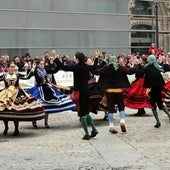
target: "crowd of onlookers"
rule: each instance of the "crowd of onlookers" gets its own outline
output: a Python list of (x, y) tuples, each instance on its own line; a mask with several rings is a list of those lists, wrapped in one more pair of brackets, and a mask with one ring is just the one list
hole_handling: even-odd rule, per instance
[[(47, 51), (45, 51), (42, 56), (35, 56), (37, 57), (32, 56), (28, 53), (25, 53), (25, 55), (21, 57), (17, 56), (12, 57), (14, 56), (2, 55), (0, 57), (0, 72), (4, 72), (6, 68), (6, 64), (12, 59), (12, 61), (16, 64), (18, 71), (26, 71), (32, 68), (34, 62), (40, 58), (44, 60), (47, 66), (50, 65), (49, 69), (50, 68), (54, 66), (55, 68), (55, 65), (53, 61), (56, 56), (61, 60), (63, 64), (67, 65), (71, 65), (75, 64), (75, 57), (68, 54), (61, 56), (58, 54), (57, 54), (56, 50), (53, 50), (49, 52)], [(165, 64), (170, 64), (170, 52), (165, 52), (163, 47), (157, 48), (153, 42), (148, 49), (148, 50), (147, 54), (143, 54), (141, 55), (138, 53), (130, 53), (126, 55), (127, 54), (122, 54), (118, 56), (119, 62), (119, 64), (126, 66), (133, 67), (134, 65), (139, 63), (139, 58), (142, 57), (146, 57), (151, 54), (153, 54), (156, 56), (157, 60), (160, 65)], [(87, 59), (90, 59), (92, 62), (96, 54), (98, 56), (100, 67), (106, 63), (108, 62), (109, 57), (113, 55), (112, 53), (102, 52), (101, 52), (98, 50), (96, 50), (93, 55), (87, 56)]]
[[(37, 60), (42, 59), (45, 61), (46, 65), (52, 65), (54, 64), (53, 60), (55, 55), (58, 55), (56, 51), (57, 50), (52, 50), (50, 53), (46, 51), (42, 56), (35, 56), (37, 57), (32, 56), (28, 53), (25, 53), (25, 55), (23, 57), (15, 56), (14, 57), (6, 55), (1, 55), (0, 58), (0, 72), (4, 72), (6, 68), (6, 66), (9, 61), (13, 61), (16, 64), (18, 71), (26, 71), (32, 68), (33, 65)], [(67, 65), (74, 64), (74, 60), (69, 56), (71, 55), (66, 55), (62, 57), (58, 56), (64, 64), (69, 64)]]

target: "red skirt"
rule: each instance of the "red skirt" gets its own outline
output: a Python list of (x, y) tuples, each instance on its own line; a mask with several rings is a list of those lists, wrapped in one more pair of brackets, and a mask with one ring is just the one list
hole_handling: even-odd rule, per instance
[(150, 101), (149, 103), (149, 99), (146, 93), (147, 90), (148, 89), (143, 87), (144, 82), (144, 78), (139, 78), (138, 80), (133, 83), (132, 82), (131, 88), (127, 89), (124, 94), (124, 100), (125, 106), (133, 109), (147, 108), (151, 108)]
[(167, 82), (166, 82), (162, 91), (162, 99), (163, 101), (167, 107), (170, 112), (170, 81), (169, 81)]

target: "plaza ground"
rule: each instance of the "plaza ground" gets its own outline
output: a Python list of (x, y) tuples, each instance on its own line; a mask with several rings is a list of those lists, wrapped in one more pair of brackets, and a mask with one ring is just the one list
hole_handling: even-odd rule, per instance
[[(49, 124), (51, 128), (45, 129), (43, 124), (43, 120), (39, 120), (37, 129), (32, 128), (31, 122), (20, 122), (20, 136), (14, 137), (13, 134), (14, 127), (12, 122), (10, 122), (9, 131), (8, 135), (4, 137), (3, 132), (4, 127), (2, 121), (0, 124), (1, 129), (0, 136), (0, 170), (77, 170), (139, 170), (170, 170), (170, 124), (165, 114), (161, 110), (159, 113), (161, 120), (161, 128), (157, 129), (154, 128), (155, 120), (151, 113), (150, 109), (146, 109), (147, 113), (146, 116), (138, 117), (132, 115), (137, 111), (126, 108), (127, 116), (126, 121), (127, 129), (127, 133), (123, 133), (120, 131), (118, 114), (115, 115), (116, 118), (115, 123), (117, 129), (119, 133), (115, 135), (109, 133), (108, 122), (102, 120), (104, 114), (101, 110), (97, 115), (93, 114), (92, 115), (99, 133), (96, 137), (88, 141), (85, 141), (81, 139), (84, 133), (76, 113), (71, 111), (64, 112), (50, 115), (49, 118)], [(88, 131), (91, 131), (90, 126)]]

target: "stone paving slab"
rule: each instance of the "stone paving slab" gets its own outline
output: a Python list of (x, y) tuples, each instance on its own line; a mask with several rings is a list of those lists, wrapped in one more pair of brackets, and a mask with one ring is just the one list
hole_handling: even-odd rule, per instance
[[(160, 170), (158, 169), (166, 170), (170, 169), (170, 125), (166, 117), (162, 112), (160, 113), (162, 125), (160, 129), (153, 128), (155, 121), (149, 109), (147, 112), (147, 116), (137, 117), (132, 116), (135, 112), (135, 110), (127, 109), (127, 118), (126, 122), (128, 130), (128, 133), (121, 133), (118, 121), (118, 115), (116, 115), (116, 126), (119, 131), (119, 133), (115, 135), (109, 133), (107, 122), (100, 120), (103, 116), (103, 112), (99, 112), (97, 115), (93, 115), (99, 133), (97, 137), (88, 141), (81, 140), (84, 133), (77, 116), (75, 112), (66, 112), (50, 115), (49, 120), (51, 128), (46, 130), (43, 126), (43, 120), (38, 122), (38, 129), (33, 129), (30, 122), (21, 122), (20, 127), (21, 135), (18, 137), (12, 137), (13, 125), (11, 121), (10, 126), (10, 130), (8, 135), (4, 137), (1, 133), (0, 136), (0, 170), (57, 170), (126, 170), (136, 170), (140, 169), (149, 170)], [(1, 122), (0, 126), (3, 133), (3, 125)]]

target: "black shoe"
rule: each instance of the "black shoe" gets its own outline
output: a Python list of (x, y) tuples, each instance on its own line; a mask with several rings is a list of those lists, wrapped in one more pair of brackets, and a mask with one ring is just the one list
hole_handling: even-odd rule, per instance
[(45, 128), (50, 128), (48, 124), (49, 123), (45, 123)]
[(84, 140), (90, 140), (91, 136), (90, 138), (90, 135), (86, 135), (81, 139)]
[(99, 132), (95, 129), (96, 130), (92, 130), (90, 138), (91, 137), (95, 137), (98, 133)]
[(3, 133), (4, 136), (7, 135), (9, 127), (8, 129), (8, 127), (6, 128), (5, 129)]
[(98, 113), (98, 109), (96, 108), (92, 108), (94, 109), (90, 110), (92, 113), (97, 114)]
[(36, 123), (37, 122), (32, 122), (33, 127), (36, 128), (38, 127)]
[(17, 136), (20, 135), (18, 130), (16, 131), (14, 131), (13, 136)]
[(158, 128), (162, 125), (160, 123), (155, 123), (157, 124), (153, 127)]
[(146, 111), (144, 110), (140, 111), (139, 111), (135, 114), (133, 115), (136, 116), (142, 116), (146, 114)]

